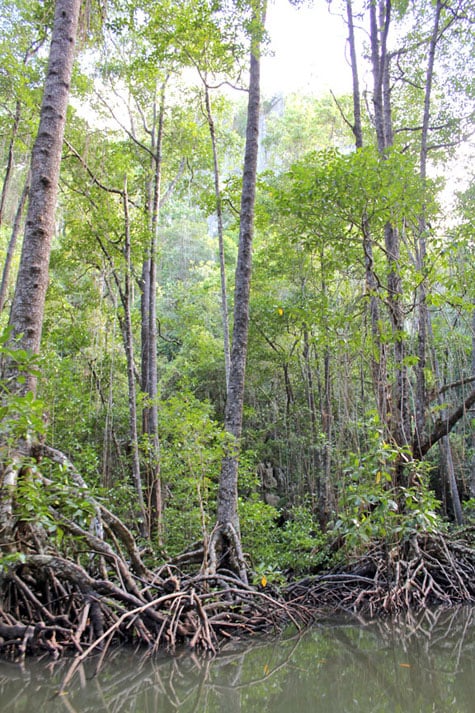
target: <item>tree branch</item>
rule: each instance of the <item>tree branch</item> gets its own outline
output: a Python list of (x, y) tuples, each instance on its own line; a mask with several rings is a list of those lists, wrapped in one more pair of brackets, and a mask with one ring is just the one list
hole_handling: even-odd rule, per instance
[(475, 403), (475, 389), (470, 393), (462, 404), (446, 418), (441, 418), (435, 423), (432, 431), (426, 440), (420, 443), (414, 439), (412, 448), (414, 457), (418, 459), (422, 459), (432, 447), (436, 443), (449, 433), (458, 422)]

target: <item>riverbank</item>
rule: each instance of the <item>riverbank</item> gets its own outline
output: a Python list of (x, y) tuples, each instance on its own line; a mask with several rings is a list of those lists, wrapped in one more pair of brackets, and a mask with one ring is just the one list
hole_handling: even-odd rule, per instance
[(367, 616), (386, 616), (438, 606), (447, 607), (475, 603), (475, 569), (474, 526), (450, 535), (435, 534), (415, 536), (391, 549), (382, 544), (373, 544), (364, 555), (334, 570), (310, 575), (279, 587), (269, 586), (263, 578), (258, 586), (246, 585), (230, 572), (220, 571), (211, 575), (166, 564), (154, 571), (146, 567), (135, 551), (133, 564), (112, 550), (100, 552), (89, 568), (58, 554), (24, 554), (4, 569), (0, 582), (3, 597), (0, 613), (0, 656), (7, 660), (21, 660), (30, 655), (47, 654), (55, 660), (66, 654), (75, 656), (77, 665), (99, 650), (104, 656), (111, 644), (127, 643), (149, 649), (152, 653), (162, 650), (174, 653), (181, 646), (208, 654), (215, 654), (226, 641), (253, 636), (263, 632), (277, 632), (290, 623), (302, 630), (320, 616), (341, 612), (358, 613)]

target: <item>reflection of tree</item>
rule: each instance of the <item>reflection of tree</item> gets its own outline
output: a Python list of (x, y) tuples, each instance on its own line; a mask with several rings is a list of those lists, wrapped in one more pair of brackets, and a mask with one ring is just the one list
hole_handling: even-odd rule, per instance
[[(438, 609), (434, 611), (427, 610), (417, 616), (409, 614), (390, 624), (378, 621), (366, 626), (364, 636), (354, 627), (333, 629), (332, 633), (340, 645), (338, 667), (343, 673), (360, 682), (358, 687), (340, 686), (345, 697), (336, 710), (346, 710), (351, 701), (347, 697), (350, 690), (353, 698), (368, 711), (384, 711), (389, 710), (419, 712), (455, 710), (459, 712), (472, 710), (472, 706), (461, 707), (460, 699), (465, 694), (457, 687), (457, 676), (469, 667), (473, 675), (474, 631), (475, 611), (468, 608), (466, 612)], [(388, 708), (387, 701), (392, 701), (392, 708)]]
[(140, 656), (129, 649), (110, 650), (99, 676), (95, 676), (95, 663), (91, 660), (86, 663), (66, 696), (53, 697), (68, 667), (67, 660), (52, 664), (33, 663), (22, 669), (8, 664), (0, 671), (0, 707), (3, 713), (61, 713), (129, 713), (167, 712), (193, 713), (223, 711), (233, 713), (260, 710), (278, 713), (299, 710), (348, 712), (364, 710), (368, 713), (398, 712), (428, 713), (433, 711), (467, 713), (472, 710), (475, 693), (475, 610), (445, 611), (439, 609), (392, 622), (379, 621), (358, 623), (353, 619), (329, 620), (301, 635), (291, 635), (272, 641), (260, 640), (247, 649), (241, 644), (230, 642), (220, 655), (213, 658), (199, 657), (184, 650), (174, 657)]

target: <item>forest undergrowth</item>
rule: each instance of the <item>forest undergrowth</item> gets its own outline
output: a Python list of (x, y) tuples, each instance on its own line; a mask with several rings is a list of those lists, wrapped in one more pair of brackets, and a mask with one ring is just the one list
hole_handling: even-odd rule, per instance
[[(338, 557), (339, 565), (277, 583), (267, 582), (265, 577), (255, 577), (252, 585), (244, 584), (234, 572), (218, 565), (211, 571), (203, 545), (155, 567), (150, 551), (139, 547), (131, 530), (87, 490), (86, 485), (69, 460), (60, 452), (42, 445), (40, 454), (60, 463), (71, 485), (56, 497), (56, 507), (49, 505), (48, 517), (25, 519), (17, 519), (9, 551), (3, 553), (1, 566), (0, 657), (18, 662), (29, 655), (46, 655), (56, 659), (66, 654), (75, 657), (64, 686), (82, 661), (94, 653), (102, 660), (111, 646), (125, 644), (173, 653), (182, 647), (213, 656), (225, 641), (280, 631), (290, 623), (301, 630), (322, 616), (345, 612), (365, 617), (405, 615), (436, 606), (448, 607), (475, 603), (475, 525), (459, 528), (451, 534), (439, 532), (415, 533), (390, 546), (382, 539), (369, 542), (364, 551), (350, 558)], [(81, 523), (71, 515), (71, 502), (80, 500), (89, 507), (89, 524)], [(48, 521), (63, 533), (59, 541), (47, 534)], [(41, 486), (47, 488), (52, 485), (44, 478)], [(221, 552), (221, 562), (227, 560), (226, 552)], [(34, 478), (42, 478), (37, 470)]]

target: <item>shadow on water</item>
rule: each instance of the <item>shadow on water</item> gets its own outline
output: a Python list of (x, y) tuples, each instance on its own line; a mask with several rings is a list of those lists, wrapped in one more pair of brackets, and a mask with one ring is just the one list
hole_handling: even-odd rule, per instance
[(81, 667), (63, 696), (55, 696), (71, 662), (34, 661), (21, 667), (10, 663), (0, 662), (0, 710), (4, 713), (129, 713), (165, 713), (178, 710), (182, 713), (238, 713), (270, 711), (274, 713), (299, 713), (307, 710), (322, 713), (473, 713), (475, 698), (475, 613), (473, 609), (427, 612), (420, 617), (392, 622), (374, 621), (366, 623), (347, 618), (330, 619), (301, 634), (290, 632), (277, 639), (246, 642), (246, 646), (231, 644), (213, 659), (200, 658), (187, 652), (171, 657), (149, 657), (141, 653), (122, 649), (110, 652), (99, 674), (94, 676), (94, 660)]

